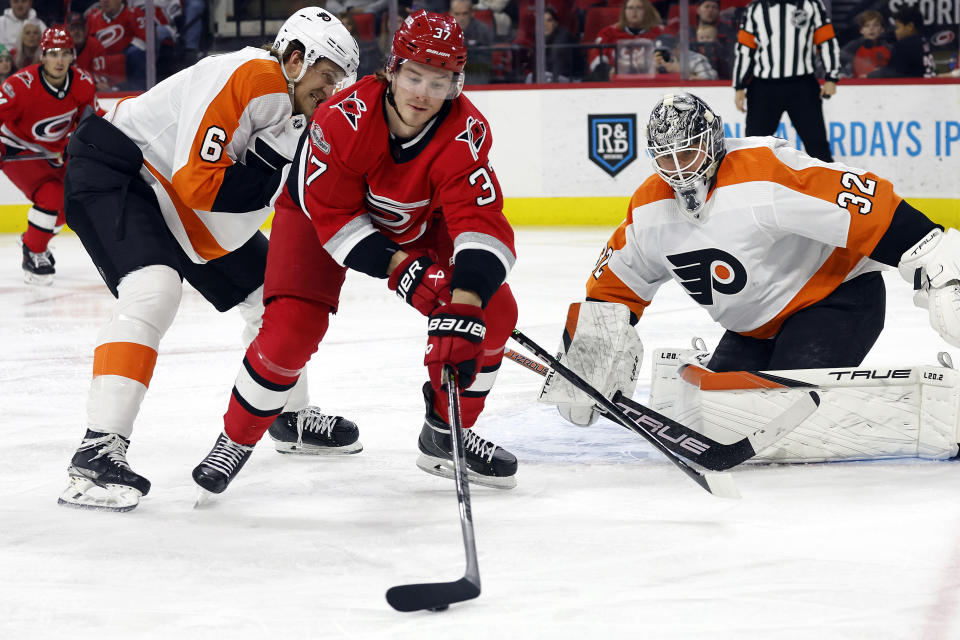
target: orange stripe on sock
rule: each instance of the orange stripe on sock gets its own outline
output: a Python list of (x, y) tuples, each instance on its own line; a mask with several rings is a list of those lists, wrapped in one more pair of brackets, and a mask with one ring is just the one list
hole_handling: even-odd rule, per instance
[(104, 375), (117, 375), (135, 380), (149, 387), (157, 358), (157, 351), (150, 347), (141, 344), (128, 342), (113, 342), (100, 345), (95, 348), (93, 377)]

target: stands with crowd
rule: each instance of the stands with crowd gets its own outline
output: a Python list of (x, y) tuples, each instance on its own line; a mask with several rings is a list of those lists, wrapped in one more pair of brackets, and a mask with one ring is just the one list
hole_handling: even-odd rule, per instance
[[(703, 0), (689, 3), (688, 24), (682, 25), (677, 0), (546, 0), (543, 18), (545, 42), (545, 81), (561, 83), (643, 79), (681, 79), (681, 29), (687, 29), (688, 44), (686, 77), (693, 80), (730, 80), (735, 50), (742, 38), (741, 17), (750, 0)], [(76, 43), (77, 65), (94, 75), (99, 91), (144, 89), (147, 76), (144, 0), (0, 0), (6, 6), (0, 19), (0, 80), (39, 59), (39, 39), (47, 26), (65, 25)], [(841, 50), (841, 78), (960, 76), (957, 61), (960, 0), (907, 4), (901, 0), (823, 0)], [(467, 85), (535, 82), (536, 9), (533, 0), (400, 0), (400, 18), (417, 9), (451, 13), (463, 29), (468, 46)], [(154, 0), (156, 75), (158, 81), (209, 53), (236, 48), (237, 40), (216, 33), (211, 14), (213, 3), (202, 0)], [(371, 73), (383, 64), (390, 37), (387, 0), (235, 1), (231, 13), (237, 21), (247, 12), (256, 20), (272, 17), (257, 14), (265, 11), (282, 17), (302, 6), (319, 5), (341, 16), (361, 46), (361, 75)], [(247, 37), (244, 43), (258, 45), (267, 38)], [(790, 0), (752, 0), (788, 4)]]

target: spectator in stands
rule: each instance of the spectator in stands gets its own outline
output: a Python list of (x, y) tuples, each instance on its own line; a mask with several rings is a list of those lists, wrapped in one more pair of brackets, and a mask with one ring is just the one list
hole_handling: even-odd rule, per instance
[(737, 35), (737, 27), (721, 17), (721, 8), (719, 0), (702, 0), (696, 7), (696, 23), (691, 29), (691, 40), (694, 40), (697, 29), (702, 25), (709, 25), (715, 27), (717, 31), (716, 42), (729, 47), (731, 51)]
[(8, 50), (2, 45), (0, 45), (0, 84), (4, 81), (12, 74), (14, 69), (12, 56)]
[(465, 84), (486, 84), (489, 80), (492, 63), (493, 30), (483, 22), (473, 19), (473, 5), (471, 0), (450, 0), (450, 14), (456, 21), (461, 28), (467, 48), (467, 61), (464, 67)]
[[(598, 32), (595, 42), (600, 45), (615, 45), (619, 40), (634, 39), (645, 39), (654, 40), (662, 31), (662, 18), (649, 0), (627, 0), (622, 6), (619, 19), (615, 24), (605, 27)], [(590, 55), (589, 70), (592, 76), (598, 79), (608, 79), (613, 70), (612, 65), (615, 55), (615, 50), (613, 46), (593, 50)]]
[(691, 49), (705, 57), (720, 79), (729, 79), (731, 75), (730, 61), (731, 57), (731, 50), (718, 41), (718, 30), (715, 24), (702, 23), (697, 26), (696, 31), (691, 43)]
[(201, 41), (203, 33), (204, 17), (206, 6), (206, 0), (182, 0), (184, 21), (183, 22), (183, 42), (185, 50), (186, 64), (191, 64), (202, 57), (201, 48)]
[(37, 17), (37, 12), (32, 8), (33, 0), (10, 0), (10, 8), (6, 9), (0, 19), (0, 43), (9, 50), (17, 47), (23, 26), (29, 23), (36, 25), (41, 33), (47, 29), (46, 24)]
[[(544, 13), (544, 32), (546, 49), (545, 70), (545, 82), (552, 83), (567, 83), (572, 81), (577, 72), (576, 57), (577, 51), (575, 39), (567, 30), (560, 26), (557, 11), (548, 5)], [(533, 72), (527, 74), (526, 82), (530, 83), (534, 81)]]
[(123, 0), (100, 0), (99, 8), (92, 10), (87, 17), (87, 33), (98, 39), (104, 47), (107, 64), (106, 74), (111, 84), (119, 85), (122, 89), (141, 90), (145, 88), (146, 80), (146, 50), (144, 25), (141, 20), (142, 12), (138, 15), (125, 4)]
[[(653, 59), (657, 74), (675, 73), (681, 73), (679, 42), (675, 36), (668, 34), (662, 34), (655, 39)], [(718, 74), (704, 55), (692, 50), (687, 52), (687, 60), (688, 78), (695, 80), (718, 80)]]
[(351, 13), (345, 12), (338, 16), (346, 29), (354, 38), (357, 42), (359, 47), (359, 64), (357, 74), (358, 79), (373, 74), (379, 69), (383, 68), (385, 64), (382, 52), (375, 41), (363, 39), (359, 36), (356, 21)]
[(103, 45), (95, 38), (88, 38), (85, 21), (82, 15), (76, 12), (72, 12), (67, 15), (67, 28), (74, 41), (76, 54), (74, 65), (88, 72), (94, 79), (98, 91), (108, 91), (112, 88), (104, 74), (106, 69), (105, 51)]
[(16, 47), (11, 51), (14, 67), (18, 70), (30, 65), (39, 63), (41, 60), (41, 53), (39, 45), (42, 34), (40, 26), (32, 21), (24, 24)]
[(934, 77), (933, 61), (929, 45), (920, 32), (924, 24), (924, 19), (920, 10), (915, 6), (904, 6), (893, 14), (895, 40), (887, 65), (871, 72), (867, 77), (876, 78), (907, 77)]
[(491, 11), (494, 23), (495, 38), (499, 40), (508, 40), (514, 27), (513, 21), (508, 14), (507, 11), (515, 8), (515, 4), (510, 0), (479, 0), (475, 8), (479, 10), (487, 10)]
[(856, 19), (861, 36), (843, 46), (841, 50), (841, 74), (845, 77), (854, 77), (861, 78), (866, 77), (875, 70), (886, 66), (889, 61), (891, 53), (890, 47), (883, 41), (884, 31), (884, 19), (880, 12), (873, 10), (867, 10), (857, 15)]

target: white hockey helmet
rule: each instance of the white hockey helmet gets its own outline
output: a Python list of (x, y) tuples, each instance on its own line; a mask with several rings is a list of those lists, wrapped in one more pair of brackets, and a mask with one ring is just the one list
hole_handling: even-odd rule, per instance
[(298, 41), (305, 47), (304, 64), (296, 78), (286, 78), (296, 83), (302, 78), (309, 66), (324, 58), (329, 60), (341, 68), (345, 74), (345, 79), (336, 89), (341, 89), (355, 82), (359, 63), (359, 48), (356, 41), (337, 17), (320, 7), (307, 7), (299, 10), (287, 19), (281, 27), (272, 47), (283, 54), (292, 41)]
[(646, 129), (647, 151), (653, 162), (654, 169), (673, 189), (681, 213), (691, 221), (701, 223), (706, 219), (704, 210), (710, 190), (714, 183), (719, 166), (725, 154), (724, 133), (722, 121), (703, 100), (693, 94), (678, 92), (664, 95), (652, 111)]

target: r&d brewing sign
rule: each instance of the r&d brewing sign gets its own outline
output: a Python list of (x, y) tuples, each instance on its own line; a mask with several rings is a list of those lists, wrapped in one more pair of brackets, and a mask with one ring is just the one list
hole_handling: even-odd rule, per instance
[(635, 159), (637, 154), (636, 145), (636, 114), (622, 114), (620, 115), (588, 115), (588, 132), (589, 156), (592, 161), (599, 166), (611, 176), (615, 176)]

